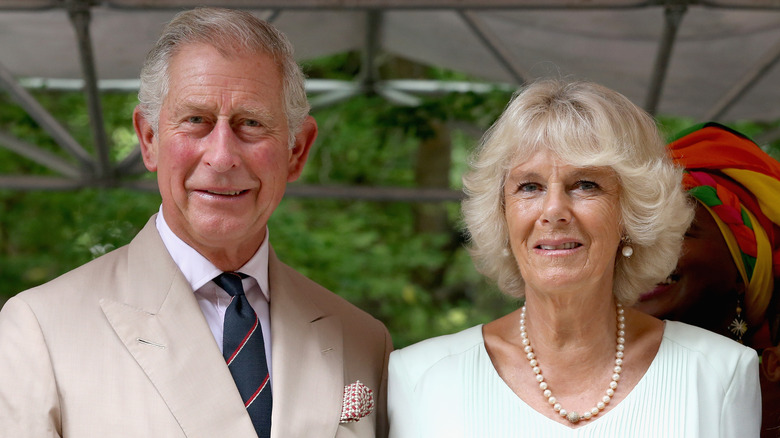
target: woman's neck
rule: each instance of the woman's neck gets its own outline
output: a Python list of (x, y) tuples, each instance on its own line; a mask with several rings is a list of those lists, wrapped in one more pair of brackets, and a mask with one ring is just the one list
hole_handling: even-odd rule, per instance
[(611, 292), (602, 294), (584, 293), (564, 297), (539, 294), (532, 291), (526, 291), (526, 323), (528, 335), (534, 340), (535, 348), (545, 349), (558, 354), (575, 351), (586, 351), (590, 354), (601, 354), (601, 350), (607, 351), (613, 349), (616, 330), (616, 304)]

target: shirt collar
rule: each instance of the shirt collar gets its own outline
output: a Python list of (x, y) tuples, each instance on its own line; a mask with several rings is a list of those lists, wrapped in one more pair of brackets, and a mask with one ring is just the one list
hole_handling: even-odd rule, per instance
[[(164, 218), (161, 205), (155, 221), (157, 229), (165, 246), (176, 264), (194, 291), (202, 287), (222, 272), (206, 258), (186, 243), (171, 230)], [(269, 301), (268, 274), (269, 243), (269, 233), (266, 227), (265, 239), (252, 258), (241, 267), (239, 271), (255, 279), (267, 301)]]

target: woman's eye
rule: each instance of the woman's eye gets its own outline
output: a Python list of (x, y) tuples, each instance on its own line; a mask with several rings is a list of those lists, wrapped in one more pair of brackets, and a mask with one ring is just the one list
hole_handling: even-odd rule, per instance
[(576, 187), (582, 190), (594, 190), (599, 188), (599, 185), (596, 183), (591, 181), (581, 180), (576, 183)]
[(522, 183), (518, 185), (518, 191), (520, 192), (524, 192), (528, 193), (536, 191), (540, 189), (540, 185), (536, 183), (528, 182), (524, 183)]

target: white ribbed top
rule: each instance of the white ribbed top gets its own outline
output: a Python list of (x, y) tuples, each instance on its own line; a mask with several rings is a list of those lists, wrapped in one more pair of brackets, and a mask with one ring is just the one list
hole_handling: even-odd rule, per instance
[(719, 335), (680, 323), (667, 321), (659, 352), (643, 378), (619, 404), (585, 425), (574, 429), (550, 419), (531, 408), (515, 395), (496, 372), (485, 349), (480, 325), (456, 334), (431, 339), (397, 351), (390, 356), (389, 411), (392, 438), (430, 437), (543, 437), (547, 438), (628, 437), (741, 438), (758, 437), (761, 418), (758, 359), (754, 351)]

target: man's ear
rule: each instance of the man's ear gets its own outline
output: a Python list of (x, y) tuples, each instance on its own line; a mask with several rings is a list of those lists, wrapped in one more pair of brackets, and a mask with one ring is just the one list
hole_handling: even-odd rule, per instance
[(311, 116), (307, 116), (303, 122), (299, 133), (296, 135), (294, 147), (290, 150), (290, 155), (288, 163), (288, 176), (287, 181), (290, 182), (297, 180), (301, 174), (308, 157), (311, 147), (317, 135), (318, 129), (315, 119)]
[(138, 140), (145, 166), (149, 171), (153, 172), (157, 170), (157, 139), (153, 127), (137, 106), (133, 113), (133, 124)]

